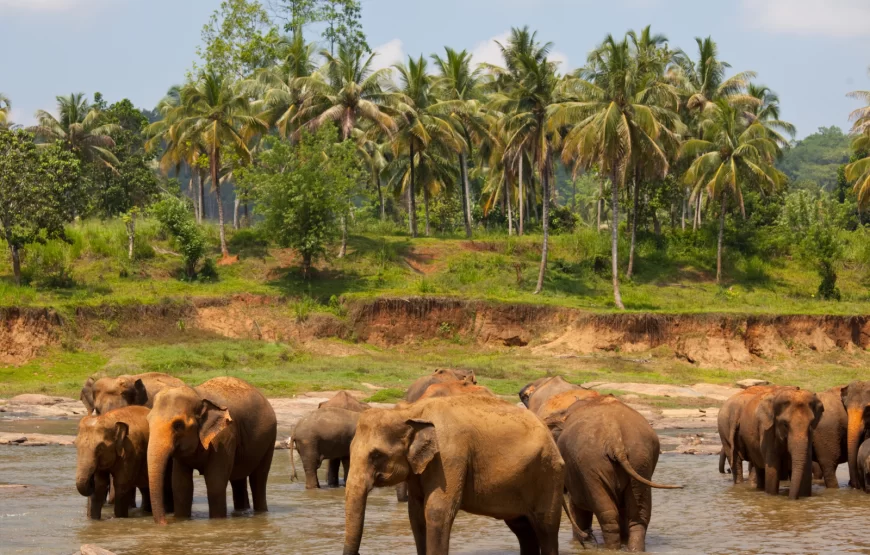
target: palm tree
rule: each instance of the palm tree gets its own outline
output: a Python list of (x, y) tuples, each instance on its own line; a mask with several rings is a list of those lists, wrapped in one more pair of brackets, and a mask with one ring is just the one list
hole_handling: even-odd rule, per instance
[(251, 152), (248, 146), (248, 140), (253, 134), (267, 132), (268, 124), (258, 116), (254, 115), (248, 97), (235, 88), (229, 79), (212, 72), (206, 72), (195, 82), (189, 83), (182, 88), (180, 94), (183, 114), (177, 124), (178, 142), (202, 143), (206, 146), (209, 158), (211, 179), (217, 197), (221, 250), (224, 258), (229, 258), (224, 225), (224, 214), (221, 193), (221, 156), (224, 149), (233, 149), (243, 162), (251, 162)]
[(669, 169), (668, 154), (662, 143), (677, 141), (676, 133), (681, 129), (677, 112), (678, 98), (673, 87), (659, 79), (656, 71), (640, 71), (627, 37), (618, 42), (609, 34), (600, 47), (591, 53), (586, 68), (578, 71), (574, 79), (569, 80), (566, 85), (579, 100), (565, 103), (554, 116), (555, 123), (571, 127), (564, 140), (562, 159), (567, 163), (575, 161), (588, 169), (597, 166), (601, 174), (609, 177), (611, 184), (611, 228), (612, 280), (615, 306), (624, 309), (619, 287), (618, 256), (619, 190), (624, 186), (627, 171), (632, 171), (646, 176), (655, 175), (663, 177)]
[(447, 112), (450, 119), (465, 140), (466, 149), (459, 151), (459, 160), (462, 183), (463, 212), (466, 235), (470, 239), (472, 232), (471, 194), (468, 173), (468, 159), (473, 142), (472, 135), (479, 137), (483, 115), (481, 81), (482, 68), (471, 68), (471, 54), (464, 50), (458, 51), (445, 46), (445, 58), (433, 53), (432, 58), (440, 73), (434, 84), (435, 94), (441, 100), (433, 108), (433, 112)]
[[(850, 119), (853, 123), (852, 132), (855, 137), (852, 143), (852, 148), (855, 153), (870, 153), (870, 91), (854, 91), (848, 96), (861, 100), (868, 105), (854, 110), (850, 115)], [(847, 180), (855, 182), (854, 189), (857, 199), (859, 210), (863, 210), (870, 202), (870, 155), (868, 155), (847, 165), (845, 171)]]
[[(766, 128), (770, 136), (780, 148), (787, 148), (796, 133), (796, 129), (794, 125), (780, 118), (779, 96), (767, 86), (749, 82), (746, 89), (746, 97), (749, 101), (744, 108), (744, 117), (751, 123), (758, 122)], [(788, 138), (782, 135), (786, 134)]]
[(380, 137), (372, 138), (369, 134), (357, 128), (354, 132), (354, 138), (357, 143), (357, 150), (369, 171), (373, 184), (378, 196), (380, 220), (384, 221), (386, 217), (381, 175), (388, 166), (388, 155), (391, 147), (391, 143), (387, 141), (382, 141)]
[(508, 134), (506, 146), (508, 150), (523, 151), (527, 149), (535, 168), (541, 176), (542, 192), (542, 226), (543, 232), (542, 255), (535, 295), (542, 291), (548, 255), (550, 190), (549, 186), (552, 169), (553, 140), (558, 138), (557, 128), (552, 119), (553, 112), (560, 106), (560, 80), (556, 71), (556, 64), (547, 59), (552, 43), (539, 44), (534, 33), (530, 33), (528, 28), (519, 29), (513, 28), (508, 44), (501, 47), (506, 66), (504, 70), (494, 67), (497, 86), (503, 90), (490, 96), (491, 108), (504, 114), (504, 126)]
[(747, 123), (740, 110), (725, 98), (717, 100), (708, 111), (708, 118), (702, 123), (703, 139), (692, 139), (685, 142), (681, 150), (681, 155), (693, 160), (684, 177), (686, 183), (693, 187), (693, 196), (697, 196), (702, 189), (706, 189), (711, 199), (718, 199), (720, 204), (718, 245), (717, 250), (717, 283), (721, 283), (724, 226), (729, 194), (735, 199), (744, 218), (743, 188), (747, 185), (754, 185), (763, 190), (775, 190), (785, 184), (787, 177), (773, 166), (780, 149), (768, 131), (760, 122)]
[[(407, 152), (409, 161), (409, 178), (406, 189), (408, 197), (409, 225), (412, 238), (417, 236), (415, 195), (417, 186), (415, 166), (421, 153), (437, 145), (444, 149), (459, 153), (468, 146), (449, 120), (440, 115), (440, 107), (433, 109), (436, 103), (432, 86), (433, 78), (427, 72), (427, 63), (421, 54), (416, 60), (409, 56), (407, 64), (399, 64), (394, 66), (399, 75), (399, 85), (392, 98), (392, 107), (398, 114), (398, 131), (393, 138), (393, 149), (396, 154)], [(429, 205), (429, 188), (423, 187), (425, 214), (425, 234), (430, 236)]]
[(110, 149), (116, 145), (110, 135), (120, 130), (120, 126), (113, 124), (104, 124), (101, 112), (89, 106), (88, 100), (83, 93), (73, 93), (67, 97), (57, 96), (57, 110), (61, 119), (56, 118), (51, 114), (42, 110), (35, 112), (38, 124), (31, 129), (37, 137), (46, 142), (61, 141), (68, 150), (73, 152), (83, 161), (90, 162), (113, 169), (119, 162)]
[(8, 117), (11, 110), (11, 103), (9, 98), (4, 94), (0, 92), (0, 128), (8, 126)]

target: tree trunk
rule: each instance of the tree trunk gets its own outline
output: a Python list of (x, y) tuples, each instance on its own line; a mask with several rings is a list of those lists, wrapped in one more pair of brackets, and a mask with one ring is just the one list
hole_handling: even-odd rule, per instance
[(636, 235), (638, 219), (639, 205), (639, 193), (640, 185), (636, 176), (633, 185), (633, 198), (631, 218), (630, 247), (629, 260), (626, 275), (627, 279), (631, 279), (633, 272), (634, 260), (636, 241)]
[(572, 212), (576, 212), (576, 175), (575, 175), (572, 180)]
[(239, 217), (241, 201), (238, 195), (238, 190), (236, 192), (234, 200), (233, 223), (233, 229), (237, 230), (240, 228)]
[(191, 185), (195, 216), (196, 223), (201, 223), (202, 219), (201, 213), (202, 209), (200, 198), (199, 187), (198, 170), (192, 166), (190, 167), (191, 174)]
[(200, 216), (199, 223), (201, 223), (205, 220), (206, 216), (205, 205), (205, 199), (204, 176), (202, 170), (197, 169), (199, 179), (198, 180), (198, 189), (200, 209)]
[(725, 221), (725, 214), (727, 199), (727, 193), (723, 192), (721, 204), (718, 240), (717, 253), (717, 270), (716, 283), (721, 285), (722, 271), (722, 264), (723, 244)]
[(247, 201), (247, 194), (244, 201), (242, 205), (242, 214), (241, 223), (242, 227), (250, 227), (249, 206), (248, 199)]
[(219, 157), (220, 155), (219, 150), (216, 146), (213, 150), (211, 168), (212, 180), (217, 198), (220, 244), (222, 255), (225, 259), (229, 257), (224, 224), (224, 214), (221, 193), (221, 187), (219, 177)]
[(686, 188), (686, 194), (683, 199), (682, 203), (681, 224), (681, 228), (684, 232), (686, 228), (686, 221), (688, 213), (688, 200), (689, 192)]
[(20, 287), (21, 281), (21, 273), (20, 254), (20, 250), (18, 246), (14, 244), (11, 244), (10, 247), (14, 277), (16, 285)]
[(380, 210), (380, 217), (381, 221), (385, 221), (385, 208), (383, 195), (380, 177), (380, 172), (377, 170), (373, 170), (374, 175), (378, 193), (379, 204)]
[(656, 236), (660, 236), (662, 232), (661, 225), (657, 215), (657, 212), (653, 206), (651, 211), (651, 215), (653, 223), (653, 230)]
[(513, 219), (511, 202), (510, 191), (510, 184), (505, 173), (504, 185), (505, 187), (505, 198), (507, 209), (507, 215), (509, 232), (509, 236), (513, 236)]
[(597, 204), (597, 223), (596, 232), (600, 234), (603, 208), (604, 200), (604, 179), (600, 177), (599, 182), (599, 196)]
[(429, 205), (429, 194), (428, 187), (424, 186), (423, 190), (424, 202), (425, 233), (426, 237), (430, 236), (430, 228)]
[(543, 203), (542, 210), (542, 228), (543, 232), (542, 255), (537, 284), (534, 294), (539, 294), (542, 290), (546, 269), (548, 254), (549, 216), (549, 152), (545, 152), (541, 166), (542, 192)]
[(126, 223), (127, 230), (128, 236), (128, 258), (132, 261), (134, 257), (135, 224), (135, 215), (132, 211), (129, 215), (129, 219)]
[(415, 166), (413, 140), (410, 145), (410, 181), (408, 189), (408, 199), (409, 221), (409, 226), (412, 239), (417, 237), (416, 211), (415, 190)]
[(519, 214), (518, 223), (518, 233), (521, 237), (524, 233), (524, 210), (523, 210), (525, 199), (523, 180), (523, 155), (521, 151), (519, 158), (518, 179), (519, 177), (518, 205), (518, 210)]
[(463, 182), (462, 188), (463, 186), (465, 200), (463, 208), (466, 237), (471, 239), (472, 233), (472, 218), (471, 207), (470, 186), (468, 176), (467, 160), (464, 153), (460, 152), (460, 168), (461, 178)]
[(198, 221), (197, 193), (195, 189), (195, 180), (194, 173), (196, 173), (192, 171), (188, 183), (188, 193), (193, 205), (195, 218)]
[(341, 242), (340, 249), (338, 254), (338, 258), (343, 258), (346, 256), (347, 244), (347, 217), (343, 214), (340, 219), (341, 231)]
[(617, 172), (613, 171), (611, 187), (612, 218), (611, 231), (612, 271), (612, 278), (614, 301), (617, 308), (624, 310), (625, 307), (622, 301), (619, 287), (618, 266), (618, 209), (619, 205)]

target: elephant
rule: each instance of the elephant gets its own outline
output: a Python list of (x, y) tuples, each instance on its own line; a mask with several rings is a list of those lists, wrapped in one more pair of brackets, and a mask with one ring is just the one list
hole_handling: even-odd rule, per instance
[(98, 416), (85, 416), (79, 423), (75, 444), (77, 449), (77, 465), (76, 486), (80, 494), (89, 498), (88, 517), (99, 521), (111, 478), (116, 494), (114, 517), (126, 518), (137, 487), (142, 491), (142, 509), (150, 513), (151, 509), (146, 459), (149, 436), (148, 416), (149, 409), (139, 406), (130, 406), (113, 410)]
[(419, 398), (418, 401), (429, 398), (438, 397), (447, 397), (461, 395), (481, 395), (495, 397), (494, 393), (484, 386), (476, 385), (466, 378), (460, 381), (451, 381), (431, 384)]
[(725, 464), (726, 459), (730, 467), (734, 483), (740, 483), (744, 482), (743, 467), (743, 459), (740, 453), (732, 450), (731, 430), (736, 424), (743, 406), (757, 395), (774, 390), (777, 386), (764, 385), (766, 386), (752, 386), (733, 395), (724, 402), (718, 413), (717, 427), (722, 445), (720, 453), (719, 472), (725, 474)]
[(346, 391), (340, 391), (330, 399), (319, 404), (317, 408), (339, 408), (358, 412), (362, 412), (371, 408), (368, 404), (358, 400)]
[(576, 401), (599, 397), (600, 395), (597, 391), (577, 388), (579, 389), (573, 389), (556, 394), (548, 398), (538, 409), (536, 414), (542, 421), (546, 421), (552, 415), (558, 413), (571, 407)]
[(227, 514), (226, 488), (229, 482), (232, 486), (234, 509), (241, 510), (250, 508), (246, 480), (250, 481), (254, 512), (267, 512), (266, 485), (274, 451), (278, 420), (271, 405), (257, 389), (245, 381), (232, 377), (218, 377), (207, 381), (195, 388), (185, 386), (162, 389), (154, 398), (154, 407), (148, 415), (150, 434), (147, 452), (148, 473), (154, 521), (162, 525), (166, 524), (163, 494), (166, 463), (172, 459), (171, 487), (175, 503), (176, 518), (190, 518), (193, 495), (193, 470), (197, 470), (205, 477), (210, 518), (224, 518)]
[(859, 473), (864, 477), (864, 492), (870, 494), (870, 438), (867, 438), (861, 445), (858, 452)]
[(438, 369), (430, 375), (422, 377), (413, 382), (407, 391), (404, 400), (408, 402), (413, 402), (419, 399), (430, 385), (436, 383), (440, 383), (452, 381), (460, 381), (467, 378), (473, 385), (477, 383), (475, 375), (473, 370), (453, 369)]
[(650, 520), (652, 508), (651, 488), (676, 489), (683, 486), (661, 484), (651, 481), (660, 453), (660, 446), (658, 436), (644, 417), (611, 395), (604, 396), (598, 395), (579, 400), (566, 409), (549, 416), (545, 422), (552, 432), (565, 463), (565, 484), (569, 499), (569, 510), (576, 521), (575, 537), (581, 540), (592, 536), (591, 527), (593, 513), (601, 528), (606, 549), (619, 549), (624, 542), (631, 551), (644, 551), (646, 533)]
[(328, 487), (339, 487), (339, 466), (343, 463), (347, 481), (351, 441), (355, 434), (358, 420), (363, 412), (348, 410), (342, 408), (324, 407), (310, 413), (299, 420), (288, 443), (292, 468), (291, 481), (297, 478), (293, 451), (298, 449), (306, 478), (306, 489), (317, 489), (321, 487), (316, 474), (324, 459), (329, 459), (329, 465), (327, 483)]
[(522, 555), (556, 555), (558, 551), (558, 532), (561, 518), (564, 462), (549, 432), (542, 422), (529, 412), (499, 399), (471, 394), (458, 403), (450, 397), (432, 398), (394, 409), (373, 409), (362, 414), (351, 447), (351, 465), (345, 498), (346, 525), (343, 555), (357, 555), (361, 543), (368, 495), (374, 487), (392, 486), (407, 481), (409, 489), (409, 518), (418, 554), (445, 555), (449, 552), (450, 531), (458, 509), (503, 520), (518, 538)]
[(581, 387), (570, 383), (560, 376), (547, 377), (536, 380), (527, 385), (519, 392), (519, 396), (524, 405), (533, 412), (537, 414), (539, 408), (551, 397), (560, 393), (573, 390), (582, 389)]
[(842, 401), (842, 387), (835, 387), (816, 394), (822, 402), (824, 411), (813, 434), (813, 460), (818, 463), (819, 471), (827, 488), (838, 488), (839, 484), (836, 475), (836, 471), (839, 464), (848, 463), (847, 450), (847, 413)]
[(854, 381), (841, 389), (841, 399), (847, 413), (847, 452), (850, 475), (850, 483), (853, 488), (864, 490), (866, 485), (865, 478), (859, 470), (858, 463), (858, 452), (862, 437), (866, 432), (870, 432), (870, 381)]
[(90, 416), (94, 411), (98, 415), (113, 409), (133, 405), (152, 407), (154, 396), (162, 389), (166, 387), (176, 387), (184, 385), (182, 381), (166, 374), (153, 372), (134, 375), (124, 375), (116, 377), (88, 378), (81, 391), (80, 397)]
[(756, 487), (772, 495), (778, 495), (780, 480), (790, 478), (789, 498), (794, 499), (811, 495), (812, 471), (812, 453), (813, 433), (824, 413), (824, 405), (815, 393), (795, 387), (778, 386), (755, 395), (744, 404), (728, 435), (732, 449), (732, 460), (740, 453), (756, 470)]

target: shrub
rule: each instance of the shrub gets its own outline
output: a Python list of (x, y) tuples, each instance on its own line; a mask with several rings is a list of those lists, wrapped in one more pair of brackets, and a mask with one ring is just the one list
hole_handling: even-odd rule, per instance
[(576, 227), (578, 220), (578, 216), (572, 212), (568, 206), (557, 207), (551, 205), (550, 212), (550, 232), (554, 234), (572, 233)]
[(186, 201), (166, 194), (163, 199), (152, 207), (153, 214), (161, 223), (166, 230), (176, 241), (184, 259), (186, 278), (192, 280), (196, 278), (196, 268), (197, 264), (204, 254), (205, 248), (205, 240), (201, 231), (194, 219), (191, 209)]

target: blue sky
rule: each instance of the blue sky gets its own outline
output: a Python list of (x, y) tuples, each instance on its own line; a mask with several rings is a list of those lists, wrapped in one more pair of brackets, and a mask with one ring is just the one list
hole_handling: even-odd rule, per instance
[[(784, 118), (796, 124), (800, 138), (827, 124), (848, 128), (848, 113), (859, 105), (844, 96), (849, 90), (870, 89), (870, 0), (724, 0), (720, 2), (675, 0), (524, 0), (438, 0), (430, 3), (417, 0), (363, 0), (364, 25), (370, 44), (381, 52), (380, 65), (388, 65), (408, 54), (433, 53), (448, 45), (473, 51), (478, 60), (497, 62), (497, 51), (492, 39), (505, 36), (511, 26), (527, 25), (537, 30), (541, 39), (554, 42), (554, 55), (568, 69), (582, 65), (588, 51), (609, 33), (619, 35), (651, 23), (655, 32), (667, 34), (672, 44), (694, 54), (694, 37), (712, 35), (719, 45), (721, 58), (731, 63), (735, 70), (756, 70), (759, 80), (780, 94)], [(0, 79), (0, 88), (13, 102), (12, 121), (31, 125), (35, 109), (52, 109), (55, 95), (81, 91), (90, 95), (100, 90), (110, 103), (128, 96), (137, 106), (153, 107), (170, 85), (180, 82), (194, 59), (201, 28), (221, 0), (0, 0), (0, 49), (4, 54)]]

